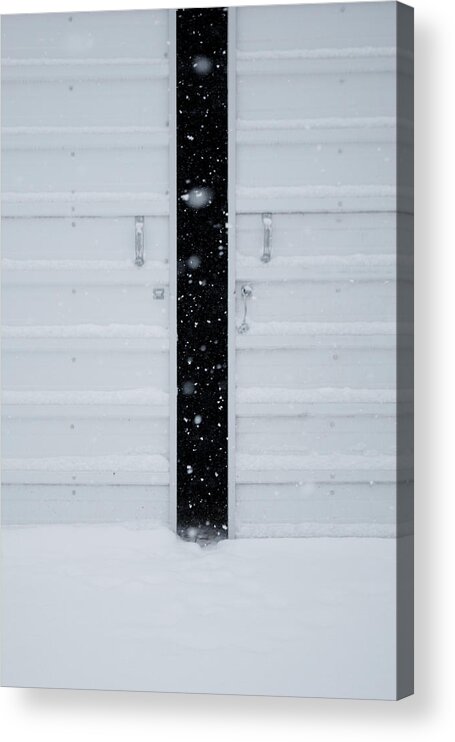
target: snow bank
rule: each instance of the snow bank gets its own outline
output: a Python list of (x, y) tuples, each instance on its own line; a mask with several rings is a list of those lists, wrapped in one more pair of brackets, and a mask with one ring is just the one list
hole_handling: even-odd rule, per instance
[(374, 698), (393, 698), (395, 694), (395, 539), (238, 539), (204, 549), (178, 540), (170, 531), (150, 525), (143, 527), (102, 526), (77, 526), (8, 527), (4, 529), (3, 588), (4, 619), (3, 684), (17, 686), (117, 689)]

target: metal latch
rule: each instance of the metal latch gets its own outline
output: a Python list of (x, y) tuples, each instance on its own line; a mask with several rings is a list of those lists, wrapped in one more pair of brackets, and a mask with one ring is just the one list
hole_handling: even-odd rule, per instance
[(144, 256), (144, 216), (135, 216), (135, 265), (138, 267), (142, 267), (145, 261)]
[(247, 322), (247, 305), (248, 301), (253, 295), (253, 287), (249, 284), (244, 284), (241, 288), (241, 295), (243, 302), (243, 308), (244, 310), (243, 315), (243, 319), (241, 323), (238, 328), (238, 332), (241, 334), (245, 334), (249, 329), (249, 325)]
[(262, 213), (262, 220), (264, 229), (263, 242), (263, 253), (261, 257), (262, 262), (266, 263), (270, 262), (271, 258), (272, 240), (272, 213)]

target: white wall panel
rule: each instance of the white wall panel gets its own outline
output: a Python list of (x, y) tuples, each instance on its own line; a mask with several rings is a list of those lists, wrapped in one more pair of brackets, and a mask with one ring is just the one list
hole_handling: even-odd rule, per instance
[(166, 11), (135, 11), (135, 12), (30, 14), (22, 16), (9, 16), (4, 19), (4, 33), (2, 41), (2, 56), (12, 65), (19, 65), (32, 60), (46, 64), (51, 59), (77, 59), (85, 61), (87, 57), (98, 60), (109, 59), (114, 63), (136, 57), (143, 59), (165, 58), (168, 51), (168, 15)]
[(166, 127), (167, 81), (166, 77), (155, 79), (136, 79), (127, 73), (123, 79), (110, 79), (102, 76), (103, 69), (101, 64), (97, 71), (98, 79), (84, 79), (78, 67), (75, 80), (62, 81), (57, 71), (55, 79), (32, 81), (34, 82), (3, 80), (3, 90), (4, 100), (8, 101), (3, 114), (4, 126), (9, 127), (87, 127), (114, 126), (131, 127), (133, 135), (136, 126)]
[(6, 519), (18, 524), (27, 525), (31, 523), (42, 524), (57, 522), (62, 523), (97, 523), (131, 521), (147, 519), (167, 524), (169, 516), (169, 504), (168, 487), (164, 485), (138, 485), (130, 486), (123, 484), (119, 486), (93, 485), (80, 485), (74, 482), (70, 485), (60, 484), (29, 484), (3, 484), (2, 503)]
[(168, 449), (168, 421), (144, 416), (138, 418), (132, 408), (125, 407), (115, 417), (103, 418), (96, 415), (81, 417), (77, 410), (73, 410), (73, 414), (43, 419), (37, 416), (26, 419), (17, 415), (10, 418), (5, 417), (3, 429), (4, 441), (3, 453), (6, 459), (13, 458), (22, 450), (26, 450), (31, 458), (57, 456), (80, 456), (122, 454), (125, 450), (125, 440), (132, 451), (139, 450), (153, 452), (166, 456)]
[[(320, 75), (303, 73), (290, 75), (285, 68), (282, 75), (276, 74), (266, 79), (266, 75), (245, 75), (238, 82), (238, 98), (239, 116), (248, 120), (305, 119), (340, 117), (364, 117), (393, 116), (395, 111), (395, 92), (390, 83), (393, 78), (394, 71), (377, 72), (369, 74), (365, 72), (349, 73), (343, 69), (342, 76), (338, 73)], [(281, 61), (276, 59), (275, 66), (279, 69)], [(239, 16), (241, 23), (241, 12)]]
[(379, 48), (392, 46), (391, 32), (395, 9), (393, 3), (374, 3), (367, 6), (353, 3), (352, 4), (320, 4), (313, 6), (262, 7), (259, 13), (254, 7), (242, 8), (239, 14), (239, 22), (237, 30), (238, 51), (253, 51), (258, 49), (274, 52), (278, 50), (298, 50), (302, 52), (325, 48), (344, 50), (361, 46)]
[[(395, 315), (395, 286), (388, 278), (384, 279), (380, 282), (366, 281), (359, 281), (354, 278), (328, 282), (322, 280), (309, 282), (303, 281), (271, 282), (265, 283), (257, 281), (254, 285), (254, 293), (248, 312), (251, 321), (264, 322), (280, 321), (311, 322), (315, 321), (328, 322), (356, 322), (360, 316), (363, 321), (384, 321), (393, 322)], [(271, 263), (270, 272), (274, 269)], [(288, 328), (289, 334), (292, 328)]]
[[(82, 522), (149, 518), (169, 523), (169, 195), (171, 175), (169, 157), (169, 14), (166, 10), (122, 13), (80, 13), (5, 17), (2, 24), (3, 222), (3, 479), (4, 483), (3, 516), (6, 522)], [(145, 217), (145, 267), (135, 267), (135, 216)]]
[(297, 186), (301, 184), (303, 175), (313, 184), (318, 186), (344, 182), (348, 173), (350, 184), (364, 184), (365, 168), (368, 168), (371, 184), (388, 184), (394, 176), (395, 161), (393, 143), (385, 142), (367, 142), (363, 143), (353, 142), (317, 143), (303, 144), (297, 141), (289, 143), (275, 142), (271, 136), (271, 141), (263, 144), (239, 144), (239, 160), (238, 175), (240, 182), (246, 186)]
[(67, 390), (110, 391), (151, 387), (168, 391), (168, 361), (167, 352), (158, 352), (144, 348), (130, 347), (126, 343), (122, 347), (118, 342), (104, 345), (98, 340), (94, 342), (69, 341), (65, 340), (55, 341), (54, 349), (43, 350), (31, 341), (26, 350), (8, 350), (5, 342), (3, 369), (5, 394), (10, 390), (38, 391)]
[(255, 387), (259, 386), (284, 388), (353, 387), (372, 389), (395, 389), (396, 375), (394, 363), (394, 351), (367, 350), (336, 348), (331, 350), (275, 350), (271, 349), (238, 351), (238, 380), (242, 387)]
[(89, 182), (92, 192), (146, 191), (150, 183), (150, 173), (153, 173), (155, 188), (160, 192), (165, 191), (169, 186), (168, 155), (166, 147), (135, 149), (131, 148), (117, 149), (114, 156), (111, 149), (94, 148), (78, 148), (73, 143), (73, 149), (23, 149), (6, 150), (3, 157), (4, 179), (3, 186), (6, 191), (17, 191), (62, 192), (74, 190), (84, 190)]
[(17, 285), (10, 286), (6, 285), (4, 298), (4, 324), (17, 325), (51, 325), (66, 324), (77, 325), (87, 323), (106, 325), (114, 323), (135, 324), (151, 324), (166, 326), (168, 316), (166, 302), (153, 300), (152, 286), (104, 285), (83, 285), (77, 279), (75, 275), (68, 283), (57, 285), (27, 285), (22, 288)]
[(266, 450), (272, 453), (302, 453), (314, 450), (327, 456), (333, 450), (348, 454), (353, 454), (370, 450), (380, 450), (391, 456), (395, 451), (396, 423), (394, 416), (371, 414), (368, 418), (346, 414), (345, 416), (316, 415), (308, 413), (302, 417), (296, 416), (290, 419), (283, 417), (252, 418), (248, 417), (240, 417), (237, 430), (239, 447), (246, 453), (260, 453)]
[[(64, 260), (70, 258), (76, 260), (126, 261), (131, 265), (134, 260), (134, 218), (72, 218), (65, 219), (45, 217), (30, 219), (4, 219), (2, 225), (2, 255), (4, 259), (27, 260)], [(168, 250), (168, 217), (150, 217), (145, 219), (145, 270), (150, 260), (161, 262), (167, 265), (169, 259)]]
[[(239, 536), (367, 535), (388, 536), (396, 531), (396, 307), (397, 281), (396, 234), (396, 147), (398, 126), (402, 140), (408, 142), (409, 122), (396, 120), (396, 57), (401, 56), (400, 74), (408, 74), (407, 54), (396, 48), (395, 4), (394, 3), (244, 8), (237, 10), (236, 53), (237, 126), (236, 131), (237, 208), (236, 313), (238, 329), (245, 315), (241, 288), (247, 283), (253, 294), (246, 302), (248, 330), (237, 335), (236, 350), (237, 392), (236, 531)], [(271, 261), (263, 263), (264, 235), (262, 215), (268, 211), (272, 218)], [(401, 264), (399, 290), (404, 297), (411, 293), (410, 264)], [(402, 156), (411, 162), (411, 148), (403, 147)]]
[[(340, 209), (339, 213), (309, 213), (301, 212), (294, 214), (273, 213), (273, 257), (310, 257), (331, 255), (337, 257), (357, 255), (370, 255), (389, 256), (392, 266), (395, 262), (396, 242), (396, 213), (342, 213)], [(261, 213), (238, 216), (237, 242), (240, 261), (245, 255), (257, 258), (256, 264), (259, 269), (263, 246), (263, 233)], [(412, 217), (408, 215), (409, 227), (409, 252), (412, 244)]]

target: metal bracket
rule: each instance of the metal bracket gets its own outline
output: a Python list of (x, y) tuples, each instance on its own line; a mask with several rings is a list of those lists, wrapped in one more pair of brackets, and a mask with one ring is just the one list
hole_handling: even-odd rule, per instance
[(261, 261), (265, 263), (269, 263), (271, 259), (272, 239), (272, 213), (262, 213), (262, 220), (264, 229), (263, 246), (263, 253), (261, 257)]
[(241, 288), (241, 295), (243, 302), (244, 308), (243, 319), (241, 323), (238, 327), (238, 332), (241, 334), (245, 334), (249, 329), (249, 325), (246, 320), (247, 320), (247, 303), (249, 299), (253, 296), (253, 287), (249, 284), (244, 284)]
[(144, 256), (144, 216), (135, 216), (135, 265), (138, 267), (142, 267), (145, 261)]

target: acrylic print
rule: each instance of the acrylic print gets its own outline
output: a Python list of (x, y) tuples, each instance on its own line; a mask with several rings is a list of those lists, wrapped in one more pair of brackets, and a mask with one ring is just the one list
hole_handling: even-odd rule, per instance
[(2, 681), (5, 686), (392, 699), (412, 694), (413, 466), (412, 459), (413, 9), (395, 2), (351, 3), (2, 16), (2, 539)]

